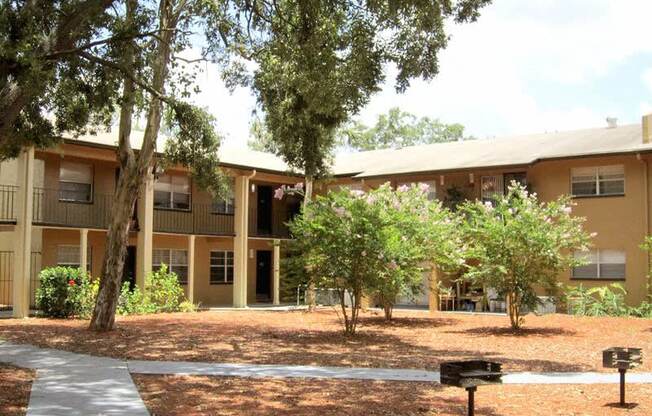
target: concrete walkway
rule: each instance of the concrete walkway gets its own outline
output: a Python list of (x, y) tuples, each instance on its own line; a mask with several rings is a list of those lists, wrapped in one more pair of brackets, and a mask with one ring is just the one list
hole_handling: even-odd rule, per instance
[[(110, 415), (149, 415), (129, 374), (145, 374), (204, 375), (247, 377), (286, 377), (433, 382), (439, 383), (439, 372), (422, 370), (279, 365), (227, 364), (193, 362), (120, 360), (66, 352), (53, 349), (44, 349), (28, 345), (20, 345), (0, 342), (0, 362), (37, 370), (37, 377), (33, 385), (27, 412), (27, 416)], [(522, 372), (507, 374), (503, 377), (503, 384), (619, 384), (618, 373), (542, 373)], [(652, 384), (652, 373), (632, 372), (627, 375), (628, 383), (641, 383)]]
[(9, 343), (0, 343), (0, 362), (37, 370), (36, 379), (33, 383), (26, 416), (66, 416), (115, 415), (148, 416), (149, 412), (141, 399), (129, 373), (126, 362), (119, 360), (66, 352), (53, 349), (43, 349), (27, 345), (17, 345)]

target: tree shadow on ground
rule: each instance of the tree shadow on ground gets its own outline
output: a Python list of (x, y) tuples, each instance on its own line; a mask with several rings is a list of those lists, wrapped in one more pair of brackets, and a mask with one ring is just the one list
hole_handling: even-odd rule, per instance
[[(453, 389), (430, 383), (307, 379), (262, 379), (219, 377), (164, 377), (139, 375), (134, 377), (147, 404), (153, 414), (179, 415), (191, 413), (191, 409), (200, 409), (207, 414), (288, 415), (292, 416), (317, 415), (347, 415), (351, 416), (374, 415), (467, 415), (466, 391), (459, 389)], [(476, 406), (476, 415), (499, 416), (497, 409), (480, 404)], [(175, 409), (172, 414), (168, 409)]]
[(572, 336), (578, 333), (575, 331), (562, 328), (546, 327), (524, 327), (517, 330), (510, 327), (475, 327), (457, 331), (447, 331), (448, 333), (461, 334), (475, 337), (496, 336), (521, 337), (539, 337), (562, 336)]
[[(87, 330), (84, 322), (71, 325), (69, 321), (49, 321), (44, 325), (28, 325), (11, 329), (0, 327), (0, 335), (12, 341), (82, 353), (126, 359), (163, 360), (205, 362), (233, 362), (259, 364), (313, 365), (328, 366), (390, 368), (438, 369), (441, 362), (475, 359), (491, 359), (504, 363), (505, 371), (586, 371), (594, 367), (565, 362), (535, 358), (509, 358), (509, 352), (487, 350), (483, 348), (472, 348), (477, 342), (470, 338), (468, 348), (448, 347), (444, 344), (423, 345), (417, 336), (401, 336), (386, 331), (374, 330), (379, 321), (364, 319), (369, 331), (362, 331), (354, 336), (347, 336), (341, 330), (327, 329), (298, 329), (247, 324), (236, 324), (229, 327), (219, 322), (193, 322), (189, 321), (172, 323), (161, 320), (148, 321), (146, 325), (136, 325), (132, 322), (121, 322), (115, 331), (107, 333), (99, 333)], [(400, 319), (399, 324), (411, 330), (411, 325), (425, 325), (421, 320)], [(446, 320), (429, 320), (439, 325), (447, 325)], [(467, 335), (475, 334), (474, 330), (460, 332)]]
[(457, 319), (447, 318), (435, 318), (429, 317), (425, 318), (407, 317), (396, 317), (389, 321), (387, 321), (381, 316), (373, 316), (371, 317), (360, 317), (358, 324), (360, 329), (367, 328), (378, 328), (382, 329), (401, 328), (408, 328), (431, 329), (447, 326), (451, 326), (461, 322)]

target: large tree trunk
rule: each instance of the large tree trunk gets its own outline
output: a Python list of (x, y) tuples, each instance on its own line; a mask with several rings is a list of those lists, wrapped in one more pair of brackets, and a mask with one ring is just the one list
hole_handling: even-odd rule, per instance
[[(316, 289), (314, 284), (310, 278), (308, 285), (306, 293), (306, 302), (308, 306), (308, 311), (313, 312), (316, 308)], [(304, 207), (309, 203), (312, 198), (313, 189), (314, 181), (312, 177), (308, 176), (305, 179), (306, 184), (303, 205), (304, 203)]]
[[(90, 325), (91, 330), (108, 331), (113, 329), (123, 270), (129, 230), (129, 225), (138, 193), (151, 166), (162, 115), (162, 97), (151, 95), (146, 125), (141, 150), (136, 158), (130, 144), (131, 120), (133, 113), (133, 83), (125, 79), (124, 88), (124, 99), (121, 114), (118, 151), (121, 169), (114, 201), (113, 214), (107, 235), (107, 240), (98, 296)], [(170, 55), (170, 46), (176, 21), (171, 18), (172, 6), (168, 0), (161, 0), (159, 12), (160, 20), (157, 54), (152, 65), (153, 80), (152, 85), (153, 89), (163, 93)], [(135, 8), (136, 0), (129, 0), (128, 5)], [(130, 59), (133, 66), (133, 51)]]

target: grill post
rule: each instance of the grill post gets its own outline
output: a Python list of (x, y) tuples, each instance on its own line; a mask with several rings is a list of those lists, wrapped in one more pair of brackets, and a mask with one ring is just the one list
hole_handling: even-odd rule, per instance
[(475, 412), (474, 411), (474, 396), (476, 389), (477, 391), (477, 386), (471, 386), (466, 388), (466, 390), (468, 393), (468, 416), (474, 416)]
[(625, 375), (627, 370), (625, 368), (621, 368), (619, 369), (620, 379), (620, 404), (621, 406), (625, 406), (626, 402), (625, 401)]

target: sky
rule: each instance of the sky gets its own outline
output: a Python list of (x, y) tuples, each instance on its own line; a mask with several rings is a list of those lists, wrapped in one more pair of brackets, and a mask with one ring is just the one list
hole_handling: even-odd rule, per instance
[[(356, 117), (371, 125), (378, 115), (395, 106), (419, 116), (437, 118), (445, 122), (464, 124), (467, 133), (479, 138), (490, 138), (510, 135), (606, 126), (605, 117), (617, 117), (619, 124), (639, 123), (642, 114), (652, 112), (652, 0), (496, 0), (483, 11), (477, 23), (449, 26), (450, 41), (447, 49), (440, 53), (440, 74), (432, 81), (415, 80), (406, 92), (399, 94), (394, 91), (394, 68), (387, 68), (387, 82)], [(219, 130), (225, 137), (224, 146), (245, 148), (249, 135), (249, 125), (256, 102), (250, 90), (241, 87), (231, 94), (219, 79), (219, 74), (215, 65), (207, 64), (198, 80), (202, 92), (193, 99), (195, 103), (205, 107), (216, 116)]]

